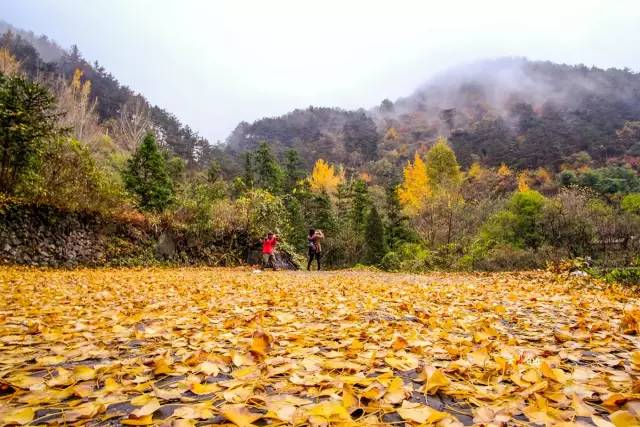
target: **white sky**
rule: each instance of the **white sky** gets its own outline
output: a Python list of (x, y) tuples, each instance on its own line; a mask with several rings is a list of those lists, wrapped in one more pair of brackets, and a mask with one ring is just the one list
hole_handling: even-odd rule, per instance
[(372, 107), (385, 98), (395, 99), (409, 94), (432, 75), (451, 66), (480, 59), (509, 55), (605, 67), (626, 67), (640, 71), (640, 0), (538, 0), (534, 1), (448, 0), (427, 1), (287, 0), (0, 0), (0, 18), (18, 27), (47, 35), (66, 47), (76, 43), (87, 60), (97, 60), (122, 82), (174, 114), (212, 142), (225, 139), (241, 120), (250, 121), (309, 106)]

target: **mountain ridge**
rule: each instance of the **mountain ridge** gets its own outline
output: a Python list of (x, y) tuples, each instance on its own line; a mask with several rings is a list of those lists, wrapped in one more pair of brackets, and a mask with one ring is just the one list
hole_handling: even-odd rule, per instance
[(310, 107), (296, 109), (280, 116), (260, 118), (252, 122), (240, 122), (221, 146), (213, 145), (166, 110), (150, 104), (143, 96), (120, 84), (116, 78), (97, 63), (89, 64), (74, 45), (69, 51), (61, 48), (55, 41), (0, 21), (0, 30), (14, 33), (11, 49), (31, 77), (44, 73), (71, 76), (77, 68), (83, 71), (83, 79), (92, 81), (92, 92), (101, 121), (116, 120), (123, 110), (133, 110), (141, 105), (147, 112), (161, 143), (194, 167), (205, 168), (215, 159), (222, 163), (225, 175), (232, 176), (241, 172), (244, 154), (255, 149), (265, 140), (281, 160), (288, 149), (298, 151), (307, 170), (319, 157), (350, 169), (397, 178), (402, 167), (416, 152), (423, 152), (440, 136), (447, 137), (462, 165), (468, 167), (474, 160), (491, 167), (505, 164), (518, 168), (547, 167), (557, 171), (576, 153), (586, 153), (596, 165), (603, 165), (612, 160), (621, 161), (640, 152), (640, 144), (635, 135), (619, 137), (626, 123), (640, 121), (640, 74), (627, 69), (589, 67), (582, 65), (557, 64), (550, 61), (531, 61), (523, 57), (506, 57), (481, 60), (451, 68), (427, 80), (410, 94), (392, 101), (385, 99), (377, 106), (352, 110), (335, 107)]

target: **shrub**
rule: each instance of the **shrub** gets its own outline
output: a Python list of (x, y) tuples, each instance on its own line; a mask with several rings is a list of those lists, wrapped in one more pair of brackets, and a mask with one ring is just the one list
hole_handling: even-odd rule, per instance
[(627, 268), (615, 268), (605, 275), (605, 280), (612, 282), (630, 285), (640, 285), (640, 267), (631, 267)]
[(267, 232), (272, 231), (286, 239), (291, 235), (292, 231), (288, 219), (288, 213), (283, 201), (278, 197), (265, 190), (255, 189), (247, 192), (236, 201), (237, 211), (237, 215), (245, 219), (245, 227), (250, 238), (256, 240), (265, 236)]
[(632, 193), (627, 195), (622, 199), (621, 204), (621, 208), (626, 212), (632, 214), (636, 214), (636, 215), (640, 214), (640, 193)]
[(19, 192), (37, 203), (50, 205), (73, 211), (86, 210), (107, 213), (121, 210), (126, 204), (126, 199), (122, 182), (114, 171), (99, 166), (85, 145), (78, 141), (64, 138), (58, 138), (51, 141), (44, 146), (39, 167), (37, 171), (28, 182), (24, 182), (19, 188)]
[(400, 256), (395, 251), (390, 251), (385, 254), (380, 263), (380, 268), (386, 271), (397, 271), (400, 269), (401, 261)]
[(600, 193), (605, 194), (627, 193), (640, 191), (640, 179), (633, 169), (627, 167), (615, 166), (610, 166), (597, 169), (589, 170), (579, 175), (577, 179), (579, 185), (591, 188)]
[(510, 245), (500, 244), (492, 248), (484, 255), (475, 259), (472, 266), (475, 269), (490, 271), (524, 270), (526, 269), (539, 268), (543, 266), (546, 258), (538, 251), (516, 247)]
[(212, 206), (219, 200), (223, 199), (226, 194), (226, 187), (224, 181), (217, 181), (213, 184), (208, 182), (203, 179), (200, 180), (194, 179), (184, 183), (180, 187), (176, 197), (173, 210), (175, 219), (186, 226), (190, 229), (197, 232), (210, 230), (212, 226)]
[(380, 268), (386, 271), (423, 272), (433, 269), (433, 253), (416, 243), (404, 243), (399, 245), (395, 251), (387, 252), (379, 263)]
[(575, 187), (561, 189), (557, 195), (546, 202), (543, 210), (542, 223), (545, 239), (549, 244), (559, 248), (566, 248), (574, 256), (590, 254), (592, 250), (593, 241), (596, 235), (596, 225), (597, 217), (590, 208), (591, 203), (596, 200), (593, 192), (587, 189)]
[(539, 192), (532, 190), (515, 192), (507, 203), (504, 210), (498, 212), (487, 221), (481, 232), (481, 239), (486, 241), (490, 248), (494, 243), (499, 243), (522, 248), (530, 247), (535, 248), (541, 245), (544, 238), (541, 227), (542, 212), (546, 199)]

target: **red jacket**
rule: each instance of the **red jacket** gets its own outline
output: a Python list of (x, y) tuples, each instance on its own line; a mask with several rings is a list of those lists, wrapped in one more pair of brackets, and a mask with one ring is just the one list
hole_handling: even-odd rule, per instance
[(263, 241), (262, 252), (264, 254), (272, 254), (277, 244), (277, 240), (275, 236), (270, 239), (265, 238)]

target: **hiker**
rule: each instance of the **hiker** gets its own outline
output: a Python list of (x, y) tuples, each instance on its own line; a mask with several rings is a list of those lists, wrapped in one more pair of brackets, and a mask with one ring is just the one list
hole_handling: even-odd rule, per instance
[(278, 236), (272, 232), (268, 232), (267, 237), (261, 240), (262, 244), (262, 258), (263, 268), (271, 268), (275, 271), (276, 269), (274, 252), (278, 241)]
[(320, 241), (324, 236), (321, 230), (310, 229), (308, 236), (308, 260), (307, 271), (310, 271), (312, 262), (315, 257), (317, 264), (317, 270), (321, 270), (321, 255), (322, 251)]

